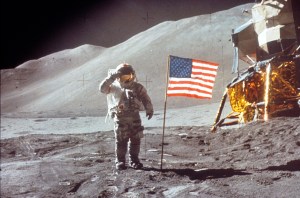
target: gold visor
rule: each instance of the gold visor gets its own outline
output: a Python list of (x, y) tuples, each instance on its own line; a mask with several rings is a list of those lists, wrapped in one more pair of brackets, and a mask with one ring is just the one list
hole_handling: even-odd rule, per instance
[(133, 80), (134, 79), (134, 75), (133, 74), (129, 74), (127, 75), (122, 75), (120, 78), (120, 82), (129, 82)]

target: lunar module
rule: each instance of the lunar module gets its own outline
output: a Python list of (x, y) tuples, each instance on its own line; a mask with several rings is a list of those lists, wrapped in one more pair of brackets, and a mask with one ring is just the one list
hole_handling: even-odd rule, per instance
[[(258, 119), (267, 120), (272, 117), (285, 116), (300, 116), (300, 81), (300, 43), (299, 36), (300, 27), (299, 23), (300, 17), (298, 8), (295, 8), (296, 4), (296, 0), (268, 0), (254, 5), (251, 10), (252, 18), (248, 22), (233, 30), (232, 35), (232, 40), (234, 48), (234, 59), (232, 71), (238, 75), (226, 86), (214, 124), (211, 130), (214, 132), (218, 127), (250, 122)], [(232, 112), (221, 119), (221, 114), (228, 97)], [(249, 65), (244, 71), (239, 72), (239, 60), (242, 60)]]

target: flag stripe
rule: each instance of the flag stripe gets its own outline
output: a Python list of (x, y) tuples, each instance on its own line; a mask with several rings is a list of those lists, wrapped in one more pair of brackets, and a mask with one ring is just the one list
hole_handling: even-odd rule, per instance
[(206, 70), (200, 69), (193, 69), (192, 72), (192, 74), (196, 75), (199, 74), (203, 73), (206, 74), (210, 75), (215, 77), (217, 74), (217, 72), (215, 71)]
[(203, 72), (215, 74), (217, 73), (215, 69), (207, 68), (193, 67), (192, 70), (192, 72), (201, 72), (202, 71)]
[(213, 88), (213, 83), (211, 82), (204, 81), (200, 79), (190, 80), (176, 80), (170, 79), (169, 83), (169, 87), (180, 86), (201, 86), (211, 89)]
[(213, 97), (210, 95), (206, 95), (198, 93), (199, 92), (192, 93), (188, 92), (190, 93), (182, 93), (178, 92), (172, 93), (173, 92), (168, 92), (167, 95), (170, 96), (178, 96), (189, 97), (201, 99), (210, 99)]
[(216, 75), (206, 73), (200, 72), (196, 72), (198, 73), (192, 73), (191, 76), (193, 78), (200, 78), (210, 80), (213, 82), (214, 82), (215, 78)]
[(210, 70), (214, 71), (217, 70), (218, 67), (216, 66), (210, 66), (199, 64), (193, 62), (194, 68), (199, 69), (203, 69)]
[(208, 62), (199, 60), (170, 56), (170, 71), (169, 82), (167, 92), (167, 96), (177, 96), (190, 97), (202, 99), (208, 99), (212, 98), (212, 91), (217, 73), (218, 65), (217, 63)]
[(215, 67), (217, 69), (219, 65), (218, 63), (209, 62), (200, 60), (193, 59), (192, 61), (197, 65), (201, 65), (209, 67)]
[[(212, 90), (204, 88), (198, 87), (185, 87), (184, 91), (185, 90), (190, 91), (196, 91), (200, 93), (212, 94)], [(169, 87), (168, 91), (178, 91), (182, 90), (183, 87)]]

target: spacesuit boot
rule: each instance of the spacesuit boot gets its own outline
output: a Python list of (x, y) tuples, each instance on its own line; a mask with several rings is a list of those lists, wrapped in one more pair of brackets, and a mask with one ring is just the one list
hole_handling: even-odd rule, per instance
[(127, 145), (127, 141), (125, 140), (121, 141), (117, 141), (115, 146), (116, 162), (116, 169), (121, 170), (127, 169), (126, 168), (126, 161)]
[(135, 169), (141, 169), (143, 166), (144, 165), (140, 162), (139, 157), (140, 148), (141, 140), (142, 139), (138, 138), (132, 137), (134, 138), (130, 138), (129, 147), (129, 166)]

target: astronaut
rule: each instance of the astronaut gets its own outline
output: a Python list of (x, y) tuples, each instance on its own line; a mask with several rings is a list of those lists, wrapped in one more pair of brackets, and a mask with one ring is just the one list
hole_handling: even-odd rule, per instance
[(139, 111), (145, 109), (148, 120), (152, 118), (153, 114), (153, 106), (150, 98), (147, 93), (145, 87), (136, 81), (136, 75), (132, 66), (126, 63), (124, 63), (119, 65), (111, 72), (108, 75), (99, 85), (99, 90), (107, 95), (108, 115), (113, 119), (114, 123), (115, 141), (116, 169), (121, 170), (126, 169), (126, 159), (127, 147), (129, 151), (129, 166), (135, 169), (141, 169), (143, 166), (139, 159), (140, 146), (144, 128), (141, 121)]

